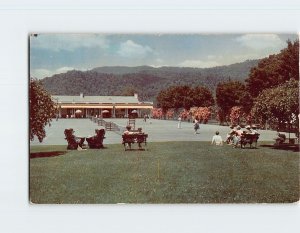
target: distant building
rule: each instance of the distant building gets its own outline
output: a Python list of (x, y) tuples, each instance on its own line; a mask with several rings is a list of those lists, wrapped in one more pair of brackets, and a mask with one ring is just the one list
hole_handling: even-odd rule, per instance
[(104, 118), (109, 117), (118, 118), (129, 117), (133, 114), (138, 117), (142, 117), (142, 114), (149, 114), (153, 106), (153, 102), (140, 102), (138, 99), (138, 95), (134, 93), (134, 96), (85, 96), (81, 93), (77, 96), (65, 96), (53, 95), (52, 100), (57, 104), (58, 108), (58, 117), (66, 118), (70, 117), (82, 117), (84, 118), (93, 116), (104, 117)]

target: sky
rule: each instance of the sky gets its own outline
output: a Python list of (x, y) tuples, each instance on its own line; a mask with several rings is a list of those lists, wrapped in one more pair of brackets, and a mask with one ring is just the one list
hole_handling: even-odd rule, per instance
[(144, 65), (156, 67), (166, 66), (189, 67), (208, 68), (217, 66), (228, 65), (253, 59), (260, 59), (280, 52), (280, 50), (286, 47), (286, 41), (289, 39), (293, 41), (298, 38), (297, 34), (39, 34), (36, 36), (30, 36), (30, 76), (39, 79), (56, 74), (66, 72), (69, 70), (80, 70), (84, 71), (103, 66), (139, 66)]

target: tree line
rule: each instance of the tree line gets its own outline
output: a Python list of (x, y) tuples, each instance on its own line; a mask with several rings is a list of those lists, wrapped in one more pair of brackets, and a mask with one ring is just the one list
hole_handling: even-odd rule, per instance
[(214, 93), (204, 86), (191, 87), (184, 85), (173, 86), (160, 91), (157, 97), (157, 107), (162, 109), (162, 113), (166, 113), (170, 108), (188, 110), (193, 107), (215, 107), (220, 124), (227, 123), (238, 124), (242, 121), (247, 123), (258, 122), (263, 126), (267, 123), (273, 127), (281, 128), (287, 125), (291, 125), (296, 129), (299, 123), (299, 40), (292, 42), (287, 40), (287, 47), (282, 50), (279, 54), (272, 55), (261, 60), (258, 65), (252, 68), (248, 77), (244, 82), (232, 80), (218, 83)]

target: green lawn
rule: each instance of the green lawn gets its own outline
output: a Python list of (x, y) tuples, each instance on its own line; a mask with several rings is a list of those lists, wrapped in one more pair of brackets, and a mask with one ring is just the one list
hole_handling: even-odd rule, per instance
[[(295, 202), (299, 200), (299, 153), (291, 151), (279, 150), (268, 147), (260, 146), (256, 149), (235, 149), (226, 145), (222, 147), (212, 146), (207, 142), (164, 142), (159, 143), (149, 143), (147, 151), (124, 151), (122, 145), (107, 145), (107, 149), (79, 151), (68, 151), (64, 154), (56, 156), (30, 159), (30, 198), (32, 203), (254, 203)], [(51, 152), (47, 157), (55, 151), (66, 151), (66, 146), (30, 146), (31, 153), (40, 152), (46, 153)]]

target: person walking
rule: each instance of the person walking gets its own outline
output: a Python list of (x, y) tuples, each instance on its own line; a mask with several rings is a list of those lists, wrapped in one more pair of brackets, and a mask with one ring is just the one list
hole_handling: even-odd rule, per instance
[(199, 123), (197, 119), (195, 119), (194, 127), (195, 133), (196, 134), (198, 134), (198, 129), (200, 128)]

